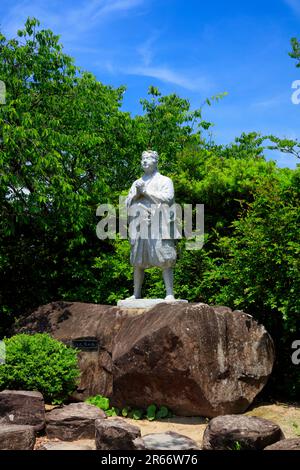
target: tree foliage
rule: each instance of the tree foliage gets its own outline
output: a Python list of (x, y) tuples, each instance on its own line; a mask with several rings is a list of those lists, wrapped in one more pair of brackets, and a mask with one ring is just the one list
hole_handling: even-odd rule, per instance
[(294, 37), (291, 39), (291, 43), (292, 51), (289, 53), (290, 57), (291, 57), (297, 61), (296, 66), (296, 67), (300, 67), (300, 43), (298, 39)]

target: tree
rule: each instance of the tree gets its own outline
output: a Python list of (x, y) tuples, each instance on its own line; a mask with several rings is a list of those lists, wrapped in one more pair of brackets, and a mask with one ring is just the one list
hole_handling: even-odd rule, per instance
[(299, 234), (300, 212), (299, 196), (300, 168), (294, 171), (286, 169), (273, 174), (258, 187), (255, 193), (254, 200), (246, 209), (241, 217), (233, 222), (233, 234), (219, 239), (219, 245), (223, 252), (222, 262), (206, 273), (204, 289), (210, 286), (208, 301), (245, 310), (266, 326), (275, 341), (277, 358), (272, 386), (286, 396), (298, 398), (300, 389), (299, 372), (291, 362), (291, 346), (300, 328), (300, 304), (299, 300), (300, 278), (300, 238)]
[(212, 124), (202, 118), (204, 105), (211, 105), (212, 101), (218, 101), (224, 97), (227, 93), (222, 93), (205, 100), (205, 102), (196, 110), (190, 110), (190, 102), (186, 99), (181, 98), (175, 94), (162, 96), (158, 88), (151, 86), (148, 91), (149, 99), (142, 99), (141, 102), (145, 114), (141, 117), (136, 118), (141, 123), (144, 136), (144, 141), (146, 148), (152, 148), (158, 151), (160, 155), (160, 168), (164, 171), (176, 173), (176, 156), (187, 147), (199, 146), (205, 144), (205, 139), (202, 132), (209, 130)]
[(128, 114), (119, 111), (124, 88), (114, 89), (98, 82), (92, 74), (83, 72), (74, 65), (73, 59), (64, 54), (58, 38), (49, 30), (41, 30), (37, 19), (28, 19), (23, 30), (18, 31), (18, 39), (7, 40), (4, 36), (0, 35), (0, 77), (6, 84), (6, 104), (0, 106), (0, 165), (1, 170), (0, 191), (0, 246), (1, 304), (2, 312), (18, 314), (58, 296), (59, 292), (72, 293), (73, 298), (96, 299), (91, 292), (98, 282), (91, 275), (93, 260), (98, 247), (95, 235), (96, 218), (95, 213), (98, 204), (114, 196), (113, 189), (127, 186), (128, 165), (123, 155), (133, 154), (135, 126)]
[(300, 43), (298, 39), (294, 37), (291, 40), (291, 44), (292, 50), (289, 54), (292, 58), (297, 60), (296, 67), (300, 67)]

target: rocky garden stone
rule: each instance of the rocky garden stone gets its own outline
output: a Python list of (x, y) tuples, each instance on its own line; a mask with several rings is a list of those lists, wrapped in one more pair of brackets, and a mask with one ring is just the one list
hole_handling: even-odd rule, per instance
[(141, 432), (139, 428), (126, 422), (124, 419), (118, 418), (112, 418), (114, 419), (101, 420), (97, 420), (95, 425), (96, 429), (96, 450), (135, 450), (136, 448), (134, 444), (135, 439), (139, 438), (141, 436)]
[(33, 426), (36, 431), (42, 430), (45, 425), (45, 409), (44, 400), (42, 394), (36, 391), (23, 391), (5, 390), (0, 393), (0, 423), (23, 425), (28, 425)]
[(24, 425), (0, 424), (0, 450), (31, 450), (34, 448), (35, 440), (35, 432), (33, 426)]
[(300, 451), (300, 438), (290, 438), (288, 439), (284, 439), (277, 442), (271, 445), (267, 446), (264, 450), (291, 450), (295, 451), (296, 450)]
[(134, 442), (137, 450), (141, 450), (145, 449), (148, 450), (200, 450), (196, 442), (186, 436), (177, 433), (175, 432), (169, 431), (162, 433), (154, 433), (145, 435), (141, 438), (136, 439)]
[(95, 421), (98, 419), (103, 420), (107, 417), (104, 412), (95, 406), (84, 403), (73, 403), (53, 410), (47, 413), (46, 414), (46, 430), (48, 438), (57, 438), (63, 441), (71, 441), (85, 438), (90, 439), (94, 438), (95, 434)]
[(261, 418), (250, 416), (228, 415), (214, 418), (210, 421), (204, 432), (203, 439), (203, 450), (260, 450), (284, 438), (284, 436), (279, 426), (271, 421)]

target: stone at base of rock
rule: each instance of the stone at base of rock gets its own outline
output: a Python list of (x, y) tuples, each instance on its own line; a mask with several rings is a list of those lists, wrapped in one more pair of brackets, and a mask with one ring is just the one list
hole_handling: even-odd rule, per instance
[(179, 299), (165, 300), (167, 299), (152, 299), (142, 298), (140, 299), (133, 299), (131, 300), (127, 299), (118, 301), (117, 306), (119, 307), (130, 308), (134, 308), (149, 309), (159, 304), (164, 303), (170, 304), (175, 303), (188, 303), (188, 301), (187, 300)]
[(227, 415), (214, 418), (210, 421), (204, 432), (202, 450), (260, 450), (285, 438), (282, 431), (276, 423), (266, 419), (253, 416), (233, 415)]
[(99, 419), (95, 421), (95, 427), (96, 431), (95, 435), (96, 449), (99, 450), (137, 450), (134, 444), (134, 440), (141, 437), (141, 432), (138, 427), (128, 423), (122, 418), (113, 418), (111, 419), (103, 420)]
[(170, 431), (166, 431), (168, 432), (147, 434), (141, 438), (137, 438), (134, 442), (134, 444), (137, 450), (196, 450), (200, 450), (195, 441), (184, 435)]
[(290, 438), (288, 439), (284, 439), (277, 442), (264, 448), (264, 450), (278, 450), (283, 451), (285, 450), (300, 451), (300, 438)]
[(16, 425), (4, 424), (0, 426), (0, 450), (33, 450), (35, 442), (35, 434), (33, 426), (25, 425)]
[(52, 439), (55, 438), (65, 441), (72, 441), (80, 439), (92, 439), (95, 435), (95, 420), (100, 419), (105, 420), (106, 416), (105, 412), (97, 407), (86, 403), (70, 403), (72, 404), (62, 406), (61, 408), (54, 409), (46, 414), (46, 430), (48, 438)]
[(95, 450), (95, 447), (92, 443), (91, 445), (83, 444), (79, 441), (68, 442), (62, 441), (49, 441), (44, 443), (36, 450), (43, 451), (41, 450), (59, 451), (64, 450), (62, 451), (69, 450)]
[(44, 400), (42, 394), (36, 391), (8, 390), (4, 390), (0, 392), (0, 424), (25, 425), (33, 426), (35, 431), (38, 431), (43, 429), (45, 425), (45, 413)]

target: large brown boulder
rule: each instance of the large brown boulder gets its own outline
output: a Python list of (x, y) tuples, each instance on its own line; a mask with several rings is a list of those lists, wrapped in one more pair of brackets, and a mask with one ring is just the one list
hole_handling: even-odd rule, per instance
[(69, 302), (55, 302), (41, 307), (24, 320), (16, 332), (47, 332), (57, 339), (79, 348), (79, 364), (81, 371), (80, 383), (75, 397), (79, 399), (98, 394), (111, 397), (111, 404), (118, 406), (128, 405), (144, 408), (151, 404), (166, 405), (175, 413), (181, 415), (201, 415), (211, 417), (221, 414), (242, 413), (249, 406), (268, 380), (274, 361), (274, 348), (272, 340), (265, 328), (244, 312), (234, 311), (227, 307), (211, 307), (205, 304), (176, 303), (172, 304), (161, 303), (146, 311), (140, 310), (136, 311), (119, 307)]
[(177, 415), (201, 415), (211, 417), (224, 414), (241, 413), (245, 411), (265, 384), (272, 370), (274, 355), (273, 341), (265, 329), (245, 313), (215, 308), (200, 304), (160, 304), (141, 315), (127, 318), (116, 336), (113, 352), (113, 404), (120, 407), (126, 404), (143, 408), (153, 403), (167, 406)]
[(0, 450), (31, 450), (34, 448), (35, 440), (35, 434), (33, 426), (22, 425), (0, 424)]
[(44, 400), (42, 394), (35, 391), (23, 391), (5, 390), (0, 393), (0, 423), (23, 425), (28, 425), (33, 426), (36, 431), (44, 429), (45, 423), (45, 409)]
[(279, 426), (271, 421), (259, 417), (247, 416), (228, 415), (226, 416), (219, 416), (212, 419), (204, 431), (202, 448), (205, 450), (260, 450), (284, 438), (284, 436)]
[(56, 408), (46, 414), (46, 432), (49, 439), (57, 438), (63, 441), (72, 441), (80, 439), (93, 439), (95, 435), (95, 422), (98, 418), (102, 420), (106, 418), (106, 413), (95, 406), (84, 403), (71, 403), (60, 408)]

